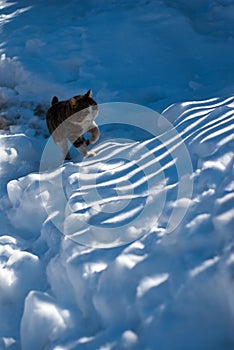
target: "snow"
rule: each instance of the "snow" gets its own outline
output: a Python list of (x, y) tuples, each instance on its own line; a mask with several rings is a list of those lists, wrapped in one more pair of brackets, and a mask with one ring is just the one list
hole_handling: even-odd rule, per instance
[[(171, 0), (148, 1), (140, 0), (66, 2), (49, 0), (10, 2), (5, 0), (0, 2), (0, 178), (0, 349), (21, 350), (117, 349), (204, 350), (232, 350), (234, 346), (234, 253), (233, 230), (234, 225), (233, 136), (234, 103), (233, 84), (234, 34), (233, 30), (234, 8), (232, 0), (197, 1)], [(49, 137), (45, 121), (45, 113), (54, 94), (63, 100), (90, 89), (99, 104), (98, 123), (102, 137), (93, 147), (98, 156), (84, 159), (71, 147), (73, 161), (63, 163), (60, 152)]]
[[(35, 340), (37, 337), (37, 348), (45, 348), (49, 342), (52, 342), (57, 339), (57, 337), (65, 332), (67, 328), (67, 324), (72, 322), (69, 318), (69, 312), (66, 310), (60, 310), (60, 308), (56, 306), (53, 300), (50, 296), (45, 293), (43, 293), (32, 291), (28, 295), (25, 301), (25, 308), (24, 313), (21, 324), (21, 330), (22, 348), (27, 349), (32, 349), (35, 345)], [(38, 339), (38, 334), (38, 330), (43, 330), (40, 333), (40, 338)]]

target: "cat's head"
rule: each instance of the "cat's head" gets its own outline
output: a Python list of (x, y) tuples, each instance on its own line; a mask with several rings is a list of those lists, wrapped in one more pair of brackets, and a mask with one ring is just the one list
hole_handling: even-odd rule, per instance
[(93, 99), (92, 94), (92, 90), (88, 90), (88, 92), (84, 94), (75, 96), (69, 99), (69, 102), (73, 112), (78, 112), (85, 109), (90, 112), (93, 113), (94, 118), (97, 116), (98, 112), (98, 106), (95, 100)]

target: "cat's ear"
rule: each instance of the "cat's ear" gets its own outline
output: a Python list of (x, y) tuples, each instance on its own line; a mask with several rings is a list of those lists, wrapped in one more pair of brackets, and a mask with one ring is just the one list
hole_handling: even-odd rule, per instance
[(85, 95), (90, 98), (92, 98), (92, 91), (90, 88), (87, 93)]
[(53, 105), (59, 102), (59, 100), (57, 96), (54, 96), (51, 102), (51, 105)]
[(73, 96), (73, 98), (70, 98), (69, 101), (71, 107), (73, 108), (76, 104), (76, 100)]

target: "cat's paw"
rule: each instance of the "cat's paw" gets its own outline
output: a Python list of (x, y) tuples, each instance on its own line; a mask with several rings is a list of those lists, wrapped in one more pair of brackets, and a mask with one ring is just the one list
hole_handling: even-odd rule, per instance
[(69, 153), (67, 153), (67, 155), (65, 157), (65, 161), (70, 161), (72, 159)]
[(97, 155), (97, 153), (93, 151), (88, 151), (85, 157), (88, 158), (92, 157)]

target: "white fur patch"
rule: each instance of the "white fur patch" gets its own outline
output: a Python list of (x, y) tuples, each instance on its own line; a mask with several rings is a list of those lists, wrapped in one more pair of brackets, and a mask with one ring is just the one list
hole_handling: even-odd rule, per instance
[(72, 115), (71, 122), (77, 129), (78, 126), (80, 130), (79, 131), (80, 134), (84, 134), (86, 132), (91, 128), (95, 118), (96, 118), (97, 114), (97, 111), (96, 111), (92, 106), (88, 107), (88, 114), (84, 119), (82, 111), (80, 112), (78, 112)]

